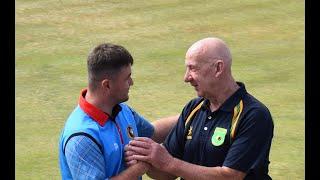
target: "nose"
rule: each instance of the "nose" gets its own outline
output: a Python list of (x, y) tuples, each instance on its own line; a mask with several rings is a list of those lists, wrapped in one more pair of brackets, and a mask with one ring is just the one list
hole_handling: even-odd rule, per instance
[(134, 83), (132, 78), (130, 78), (129, 83), (129, 84), (131, 87)]
[(188, 69), (187, 69), (185, 74), (184, 77), (184, 81), (186, 82), (190, 82), (191, 78), (191, 76)]

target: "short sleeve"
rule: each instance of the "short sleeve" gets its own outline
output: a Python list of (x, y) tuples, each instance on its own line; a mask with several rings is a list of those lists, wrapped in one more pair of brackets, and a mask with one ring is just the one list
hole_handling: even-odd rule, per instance
[(256, 108), (247, 113), (247, 114), (240, 123), (236, 136), (233, 143), (230, 148), (226, 158), (223, 164), (225, 166), (245, 172), (249, 172), (252, 168), (253, 169), (259, 170), (256, 168), (265, 166), (269, 163), (268, 154), (270, 150), (274, 127), (272, 119), (269, 111), (265, 108)]
[(89, 138), (85, 136), (79, 135), (80, 136), (75, 136), (70, 139), (67, 143), (65, 149), (65, 155), (67, 163), (73, 179), (106, 179), (104, 158), (98, 146)]
[(168, 151), (171, 155), (177, 158), (182, 159), (184, 147), (185, 142), (184, 141), (184, 128), (185, 130), (184, 124), (184, 120), (180, 114), (178, 121), (178, 123), (174, 126), (169, 134), (166, 138), (163, 144)]
[(154, 133), (154, 126), (148, 121), (132, 109), (130, 108), (133, 114), (134, 118), (136, 122), (138, 132), (138, 136), (143, 137), (147, 137), (151, 138)]

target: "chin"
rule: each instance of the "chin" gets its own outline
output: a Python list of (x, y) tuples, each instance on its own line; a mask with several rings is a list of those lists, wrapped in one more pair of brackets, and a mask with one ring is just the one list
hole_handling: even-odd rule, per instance
[(127, 98), (124, 98), (122, 102), (125, 102), (129, 100), (129, 97), (125, 97)]
[(123, 98), (118, 101), (118, 104), (125, 102), (129, 100), (129, 97), (125, 97), (127, 98)]

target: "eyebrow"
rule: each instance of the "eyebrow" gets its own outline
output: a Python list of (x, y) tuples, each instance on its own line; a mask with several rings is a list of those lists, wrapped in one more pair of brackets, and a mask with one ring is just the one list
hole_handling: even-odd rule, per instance
[(186, 62), (185, 61), (185, 65), (188, 66), (195, 66), (195, 64), (194, 63)]
[(197, 68), (198, 66), (194, 64), (185, 64), (186, 67), (193, 68)]

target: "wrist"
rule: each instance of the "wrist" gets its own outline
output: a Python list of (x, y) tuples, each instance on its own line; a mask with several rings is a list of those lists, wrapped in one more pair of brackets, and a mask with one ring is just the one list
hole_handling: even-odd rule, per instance
[(174, 171), (177, 166), (176, 163), (177, 165), (177, 159), (173, 157), (172, 158), (170, 161), (169, 160), (167, 166), (164, 167), (164, 171), (168, 173), (170, 173)]
[(143, 162), (139, 161), (137, 164), (139, 171), (144, 174), (146, 172), (150, 169), (151, 165), (145, 162)]

